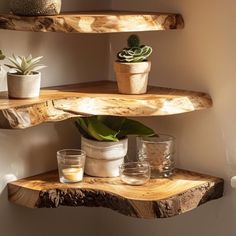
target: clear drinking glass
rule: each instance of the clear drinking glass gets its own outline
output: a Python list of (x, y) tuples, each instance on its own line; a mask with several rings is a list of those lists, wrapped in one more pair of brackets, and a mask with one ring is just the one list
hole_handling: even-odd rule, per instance
[(142, 185), (148, 182), (150, 178), (150, 166), (148, 162), (127, 162), (129, 163), (125, 163), (120, 166), (120, 177), (123, 182), (130, 185)]
[(83, 180), (84, 168), (86, 155), (84, 151), (77, 149), (64, 149), (66, 150), (61, 150), (57, 152), (58, 169), (60, 182), (63, 183), (74, 183), (79, 182)]
[(146, 161), (150, 164), (151, 170), (151, 178), (165, 177), (169, 177), (173, 174), (175, 166), (174, 158), (175, 150), (175, 138), (169, 135), (161, 134), (159, 136), (149, 137), (145, 137), (143, 136), (137, 137), (137, 143), (138, 157), (140, 161)]

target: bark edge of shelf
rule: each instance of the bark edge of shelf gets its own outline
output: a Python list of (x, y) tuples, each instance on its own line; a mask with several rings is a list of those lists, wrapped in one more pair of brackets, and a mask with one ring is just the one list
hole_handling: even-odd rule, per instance
[(166, 218), (178, 215), (194, 209), (203, 204), (212, 200), (220, 198), (223, 196), (224, 183), (223, 179), (184, 170), (176, 170), (174, 176), (169, 179), (161, 179), (151, 180), (147, 185), (141, 186), (129, 186), (122, 184), (119, 178), (112, 178), (106, 179), (90, 177), (85, 177), (84, 182), (76, 184), (63, 184), (59, 183), (57, 171), (54, 171), (24, 179), (18, 180), (8, 184), (9, 200), (13, 203), (27, 207), (34, 208), (55, 208), (61, 206), (70, 206), (75, 207), (79, 206), (98, 207), (102, 207), (109, 208), (122, 214), (133, 217), (150, 219), (153, 218)]
[(137, 117), (171, 115), (195, 111), (210, 108), (212, 105), (212, 100), (208, 94), (199, 92), (190, 91), (175, 89), (150, 86), (147, 94), (139, 95), (126, 95), (118, 93), (116, 82), (106, 81), (93, 82), (62, 86), (42, 89), (40, 98), (27, 100), (18, 100), (8, 99), (6, 92), (0, 92), (0, 128), (11, 129), (21, 129), (28, 128), (46, 122), (55, 122), (65, 120), (74, 117), (90, 115), (105, 115)]
[(44, 32), (53, 32), (76, 33), (104, 33), (146, 31), (155, 31), (173, 29), (180, 29), (184, 28), (184, 21), (181, 14), (169, 13), (128, 12), (108, 11), (101, 12), (96, 12), (63, 13), (56, 16), (40, 16), (30, 17), (18, 16), (10, 14), (0, 14), (0, 29), (16, 30), (21, 31)]

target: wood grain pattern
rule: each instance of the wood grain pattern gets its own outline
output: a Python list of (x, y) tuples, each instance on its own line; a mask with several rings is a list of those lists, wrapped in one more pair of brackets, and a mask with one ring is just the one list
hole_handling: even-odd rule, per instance
[(103, 115), (126, 116), (149, 116), (170, 115), (194, 111), (208, 108), (212, 106), (212, 100), (207, 94), (198, 92), (179, 90), (167, 88), (149, 87), (147, 94), (141, 95), (129, 95), (119, 94), (116, 83), (108, 81), (85, 83), (67, 86), (55, 87), (41, 90), (41, 94), (40, 98), (27, 100), (20, 100), (8, 99), (6, 92), (0, 92), (0, 128), (17, 129), (27, 128), (45, 122), (53, 121), (54, 122), (67, 119), (72, 117), (90, 115)]
[(79, 206), (98, 207), (105, 207), (119, 212), (125, 215), (141, 218), (165, 218), (178, 215), (194, 209), (208, 201), (222, 197), (223, 193), (223, 187), (224, 183), (222, 179), (183, 170), (176, 170), (176, 173), (169, 179), (153, 179), (145, 185), (141, 186), (131, 186), (123, 184), (119, 178), (103, 178), (85, 177), (82, 183), (70, 184), (63, 184), (59, 182), (57, 171), (54, 171), (28, 178), (19, 180), (8, 184), (9, 200), (13, 203), (32, 208), (55, 208), (61, 206), (70, 206), (75, 207)]
[(21, 31), (48, 32), (80, 33), (105, 33), (122, 32), (145, 31), (152, 31), (172, 29), (182, 29), (184, 25), (183, 17), (179, 14), (165, 13), (151, 13), (119, 12), (111, 11), (109, 12), (90, 12), (70, 13), (53, 16), (21, 17), (23, 16), (9, 15), (0, 15), (0, 29), (16, 30)]

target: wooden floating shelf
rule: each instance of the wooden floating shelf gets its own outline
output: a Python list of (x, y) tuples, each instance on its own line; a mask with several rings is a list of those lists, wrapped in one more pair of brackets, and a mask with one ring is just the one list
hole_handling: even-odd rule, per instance
[(55, 16), (48, 16), (26, 17), (9, 14), (0, 14), (0, 29), (41, 32), (53, 32), (76, 33), (107, 33), (122, 32), (145, 31), (154, 31), (174, 29), (182, 29), (184, 26), (184, 22), (182, 17), (180, 14), (166, 13), (121, 12), (112, 11), (106, 12), (89, 12), (71, 13), (67, 13)]
[(15, 129), (22, 129), (37, 125), (44, 122), (55, 122), (78, 116), (97, 115), (130, 116), (149, 116), (170, 115), (194, 111), (208, 108), (212, 106), (212, 101), (210, 97), (204, 93), (156, 87), (149, 87), (147, 94), (141, 95), (126, 95), (118, 93), (116, 82), (105, 81), (86, 83), (42, 89), (40, 98), (27, 100), (8, 99), (7, 92), (0, 92), (0, 128)]
[(9, 200), (13, 203), (32, 208), (56, 208), (60, 206), (69, 206), (74, 207), (81, 206), (110, 208), (123, 214), (129, 216), (141, 218), (165, 218), (178, 215), (194, 209), (203, 204), (209, 201), (223, 197), (223, 190), (224, 182), (222, 179), (183, 170), (177, 170), (173, 177), (169, 179), (153, 179), (145, 185), (141, 186), (131, 186), (123, 184), (119, 178), (103, 178), (85, 177), (83, 183), (69, 184), (63, 184), (59, 182), (57, 171), (50, 172), (32, 177), (16, 181), (8, 184)]

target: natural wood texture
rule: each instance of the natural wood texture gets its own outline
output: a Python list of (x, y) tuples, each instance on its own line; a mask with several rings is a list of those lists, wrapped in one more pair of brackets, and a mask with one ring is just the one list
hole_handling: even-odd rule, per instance
[(29, 100), (20, 100), (8, 99), (6, 92), (0, 92), (0, 128), (16, 128), (20, 129), (27, 128), (45, 122), (51, 121), (55, 122), (77, 116), (86, 115), (103, 115), (126, 116), (149, 116), (170, 115), (204, 109), (208, 108), (212, 106), (212, 101), (210, 97), (204, 93), (156, 87), (149, 87), (147, 94), (141, 95), (126, 95), (118, 93), (116, 82), (105, 81), (101, 81), (67, 86), (55, 87), (48, 89), (42, 89), (40, 98)]
[(224, 184), (222, 179), (182, 170), (177, 170), (173, 177), (169, 179), (153, 179), (145, 185), (141, 186), (131, 186), (123, 184), (119, 178), (103, 178), (85, 177), (83, 183), (73, 184), (61, 184), (58, 180), (58, 176), (57, 171), (51, 172), (28, 178), (19, 180), (8, 184), (9, 200), (13, 203), (32, 208), (55, 208), (61, 206), (72, 206), (105, 207), (119, 212), (125, 215), (141, 218), (166, 218), (181, 214), (194, 209), (200, 205), (214, 199), (222, 197)]
[(23, 31), (48, 32), (80, 33), (105, 33), (122, 32), (145, 31), (152, 31), (174, 29), (182, 29), (184, 25), (183, 17), (179, 14), (165, 13), (151, 13), (119, 12), (110, 12), (92, 12), (70, 13), (53, 16), (21, 17), (23, 16), (9, 15), (0, 15), (0, 29), (16, 30)]

